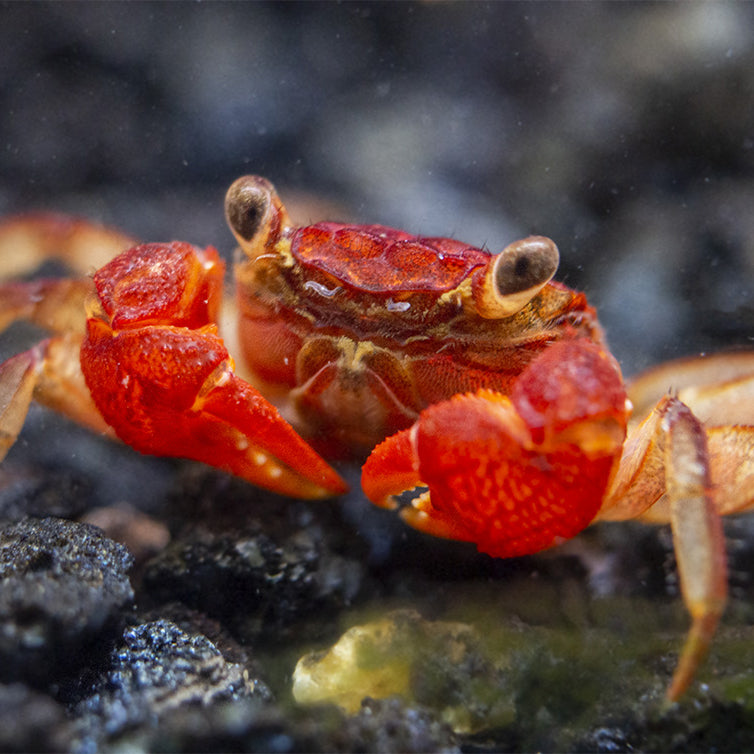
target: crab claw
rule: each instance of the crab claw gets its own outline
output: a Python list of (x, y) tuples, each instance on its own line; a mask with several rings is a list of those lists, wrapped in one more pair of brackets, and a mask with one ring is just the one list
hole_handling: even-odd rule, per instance
[(361, 481), (366, 495), (380, 507), (397, 507), (396, 496), (418, 486), (428, 488), (400, 512), (406, 523), (429, 534), (475, 543), (480, 551), (501, 558), (538, 552), (578, 533), (595, 518), (624, 439), (627, 414), (625, 394), (617, 363), (600, 348), (589, 342), (579, 340), (553, 344), (521, 374), (510, 397), (487, 390), (458, 396), (425, 409), (414, 426), (387, 439), (373, 451), (364, 467)]
[(121, 439), (142, 453), (190, 458), (218, 467), (277, 493), (306, 498), (326, 497), (346, 490), (344, 481), (292, 428), (259, 392), (235, 374), (233, 362), (213, 323), (221, 294), (223, 265), (214, 249), (200, 250), (183, 243), (139, 245), (123, 253), (95, 274), (94, 281), (99, 301), (90, 303), (86, 337), (81, 349), (81, 367), (92, 397), (103, 417)]

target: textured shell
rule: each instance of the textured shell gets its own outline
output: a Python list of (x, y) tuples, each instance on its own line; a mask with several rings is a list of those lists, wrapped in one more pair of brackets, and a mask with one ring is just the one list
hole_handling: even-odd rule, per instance
[(295, 230), (291, 240), (291, 253), (302, 266), (326, 272), (350, 288), (371, 293), (422, 292), (441, 294), (456, 288), (477, 269), (486, 266), (490, 256), (488, 252), (451, 239), (418, 237), (398, 230), (378, 225), (351, 225), (329, 222), (324, 222)]

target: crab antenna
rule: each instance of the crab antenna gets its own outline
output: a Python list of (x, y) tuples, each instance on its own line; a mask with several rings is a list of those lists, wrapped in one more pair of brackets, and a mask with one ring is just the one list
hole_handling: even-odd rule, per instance
[(559, 252), (554, 242), (544, 236), (532, 236), (510, 243), (500, 254), (491, 258), (485, 273), (474, 280), (472, 287), (473, 298), (477, 313), (483, 317), (492, 319), (510, 317), (525, 307), (553, 277), (557, 269), (559, 261)]

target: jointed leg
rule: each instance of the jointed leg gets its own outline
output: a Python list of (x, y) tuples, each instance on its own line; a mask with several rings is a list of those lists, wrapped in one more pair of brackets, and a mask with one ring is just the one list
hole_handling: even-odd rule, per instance
[(3, 261), (2, 275), (5, 280), (32, 272), (43, 262), (49, 259), (58, 259), (75, 272), (86, 276), (106, 263), (120, 252), (136, 244), (136, 240), (114, 229), (96, 224), (86, 220), (48, 212), (41, 212), (12, 217), (0, 222), (0, 257)]
[(688, 407), (679, 400), (668, 396), (662, 400), (643, 424), (633, 430), (627, 440), (624, 454), (599, 517), (604, 520), (623, 520), (639, 516), (655, 522), (670, 522), (683, 598), (692, 618), (692, 625), (667, 694), (669, 701), (677, 700), (688, 687), (711, 642), (724, 608), (727, 595), (727, 576), (725, 546), (720, 518), (713, 495), (725, 495), (726, 489), (716, 488), (712, 472), (705, 428)]
[(75, 421), (96, 431), (114, 438), (114, 432), (105, 422), (94, 404), (84, 382), (79, 363), (80, 338), (75, 336), (62, 336), (48, 339), (0, 364), (0, 461), (4, 458), (16, 439), (23, 425), (32, 399), (62, 413)]
[(727, 572), (725, 546), (721, 521), (712, 498), (706, 436), (702, 425), (684, 404), (673, 401), (665, 417), (666, 441), (665, 452), (666, 486), (670, 507), (670, 519), (683, 599), (692, 617), (692, 625), (683, 648), (667, 696), (671, 701), (680, 697), (688, 687), (707, 652), (724, 609), (727, 595)]
[(136, 242), (115, 230), (83, 220), (50, 213), (36, 213), (0, 221), (0, 257), (3, 261), (3, 279), (30, 273), (47, 259), (58, 259), (81, 277), (0, 283), (0, 332), (16, 320), (26, 319), (56, 335), (0, 364), (0, 461), (18, 437), (32, 399), (58, 410), (76, 421), (97, 431), (113, 435), (92, 402), (79, 368), (79, 350), (85, 327), (85, 300), (94, 289), (90, 273)]
[(94, 289), (90, 278), (75, 278), (73, 279), (43, 279), (30, 282), (15, 282), (0, 284), (0, 333), (16, 320), (27, 320), (50, 332), (58, 334), (71, 333), (83, 335), (85, 322), (84, 305), (87, 297)]

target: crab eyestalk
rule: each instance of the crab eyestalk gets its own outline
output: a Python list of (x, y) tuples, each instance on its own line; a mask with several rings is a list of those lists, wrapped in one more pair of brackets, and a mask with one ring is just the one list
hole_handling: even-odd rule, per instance
[(472, 295), (477, 314), (485, 318), (494, 319), (510, 317), (525, 307), (553, 277), (557, 269), (559, 261), (559, 252), (554, 242), (544, 236), (531, 236), (509, 244), (501, 253), (491, 258), (485, 273), (475, 276), (472, 285)]
[(227, 191), (225, 199), (225, 213), (228, 224), (246, 257), (253, 259), (270, 250), (281, 234), (282, 229), (290, 225), (289, 216), (274, 187), (268, 180), (258, 176), (243, 176), (235, 181)]

